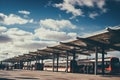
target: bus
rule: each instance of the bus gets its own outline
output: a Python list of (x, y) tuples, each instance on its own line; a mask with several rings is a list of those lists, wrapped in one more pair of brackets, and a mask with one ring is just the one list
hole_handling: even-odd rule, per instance
[[(105, 71), (103, 72), (112, 74), (116, 73), (120, 73), (120, 63), (119, 58), (115, 57), (108, 57), (104, 58), (104, 69)], [(81, 73), (94, 73), (95, 66), (94, 68), (95, 64), (95, 59), (80, 59), (82, 60), (78, 60), (77, 63), (77, 70), (78, 68), (77, 72), (78, 71)], [(98, 67), (97, 65), (98, 69), (97, 68), (98, 73), (102, 73), (102, 67), (103, 67), (102, 63), (102, 59), (100, 59), (102, 58), (98, 59)]]
[[(79, 73), (90, 74), (94, 74), (95, 70), (94, 72), (95, 68), (95, 59), (80, 59), (78, 60), (72, 61), (74, 60), (72, 60), (68, 62), (68, 71), (74, 73)], [(115, 57), (108, 57), (104, 58), (104, 71), (107, 75), (107, 73), (110, 74), (120, 73), (120, 63), (119, 58)], [(66, 61), (60, 61), (59, 64), (58, 70), (61, 71), (66, 71)], [(100, 57), (98, 60), (98, 66), (96, 67), (98, 67), (97, 71), (98, 73), (102, 73), (102, 65), (103, 67), (102, 63), (102, 59)], [(52, 70), (52, 62), (48, 62), (50, 63), (45, 63), (44, 68), (44, 70)], [(56, 66), (55, 67), (56, 69)]]

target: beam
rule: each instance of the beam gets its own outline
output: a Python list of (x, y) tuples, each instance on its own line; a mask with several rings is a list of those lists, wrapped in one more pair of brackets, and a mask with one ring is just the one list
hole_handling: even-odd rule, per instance
[(78, 37), (76, 38), (84, 42), (89, 43), (93, 45), (97, 45), (101, 47), (105, 47), (114, 49), (120, 51), (120, 47), (109, 44), (101, 43), (101, 42), (90, 39), (86, 38), (80, 38)]
[[(66, 51), (70, 53), (73, 53), (72, 49), (70, 50), (63, 49), (55, 47), (49, 47), (47, 48), (54, 49), (61, 50), (62, 51)], [(90, 54), (88, 53), (84, 53), (80, 51), (76, 51), (76, 54), (78, 54), (90, 56)]]
[(82, 46), (70, 43), (66, 43), (60, 42), (60, 43), (65, 45), (68, 46), (78, 47), (78, 48), (90, 50), (94, 51), (94, 50), (86, 46)]
[(120, 28), (119, 30), (115, 30), (108, 27), (106, 30), (114, 34), (118, 34), (116, 35), (120, 34)]
[(64, 50), (65, 51), (67, 49), (63, 48), (53, 47), (46, 47), (51, 49), (62, 50), (63, 51)]

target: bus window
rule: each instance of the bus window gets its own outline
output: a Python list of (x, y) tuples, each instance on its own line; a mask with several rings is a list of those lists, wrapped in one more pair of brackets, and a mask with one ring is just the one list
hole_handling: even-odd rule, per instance
[(110, 62), (107, 61), (105, 65), (105, 68), (108, 68), (110, 66)]

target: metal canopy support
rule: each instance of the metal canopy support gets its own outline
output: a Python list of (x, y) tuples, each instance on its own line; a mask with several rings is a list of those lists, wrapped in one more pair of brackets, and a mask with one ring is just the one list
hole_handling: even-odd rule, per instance
[(28, 71), (29, 62), (27, 60), (27, 69)]
[(98, 65), (98, 47), (96, 45), (95, 50), (95, 75), (97, 75)]
[(76, 54), (75, 47), (72, 52), (73, 54), (73, 59), (70, 63), (71, 72), (74, 73), (75, 73), (77, 69), (76, 68), (77, 64), (76, 63), (76, 59), (75, 61), (76, 57)]
[(57, 54), (57, 71), (58, 73), (59, 61), (59, 54)]
[(29, 63), (29, 70), (31, 70), (31, 60)]
[(19, 61), (19, 69), (21, 69), (21, 65), (24, 63), (21, 61)]
[(53, 64), (52, 68), (53, 72), (54, 72), (55, 60), (55, 54), (53, 52)]
[(87, 38), (81, 38), (77, 37), (77, 39), (82, 40), (84, 42), (94, 44), (94, 45), (105, 46), (109, 48), (110, 48), (120, 51), (120, 46), (116, 46), (109, 44), (104, 43), (97, 41)]
[(76, 52), (74, 48), (72, 52), (73, 52), (73, 59), (75, 62), (76, 56)]
[(24, 67), (25, 63), (24, 61), (23, 64), (23, 69), (25, 69), (25, 65)]
[(0, 64), (2, 64), (2, 61), (0, 61)]
[(28, 63), (28, 70), (30, 70), (30, 60)]
[(66, 56), (66, 71), (68, 74), (68, 60), (69, 56), (67, 51)]
[(41, 59), (41, 64), (43, 64), (43, 60), (45, 59)]
[(36, 55), (36, 63), (38, 63), (38, 60)]
[(40, 61), (41, 57), (38, 57), (38, 63), (40, 63)]
[(105, 67), (104, 66), (104, 54), (105, 52), (103, 47), (102, 49), (102, 74), (103, 76), (105, 72), (104, 71)]
[(40, 64), (40, 59), (38, 61)]

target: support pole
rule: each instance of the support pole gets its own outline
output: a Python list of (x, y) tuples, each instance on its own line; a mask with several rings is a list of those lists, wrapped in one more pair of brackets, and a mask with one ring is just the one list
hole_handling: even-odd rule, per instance
[(53, 52), (53, 64), (52, 68), (53, 72), (54, 72), (55, 60), (55, 54)]
[(24, 64), (25, 66), (25, 62), (23, 62), (23, 71), (25, 69)]
[(70, 63), (71, 68), (70, 66), (71, 70), (71, 72), (74, 73), (78, 70), (76, 69), (77, 67), (77, 63), (75, 59), (76, 59), (76, 52), (75, 47), (72, 51), (73, 55), (73, 59)]
[(28, 71), (29, 62), (27, 60), (27, 69)]
[(76, 55), (75, 50), (73, 50), (73, 61), (75, 61), (75, 59)]
[(102, 49), (102, 74), (103, 76), (105, 72), (104, 71), (105, 67), (104, 66), (104, 54), (105, 52), (103, 47)]
[(36, 55), (36, 63), (38, 63), (38, 60)]
[(66, 71), (68, 74), (68, 56), (69, 56), (67, 51), (66, 56)]
[(31, 60), (29, 63), (29, 70), (31, 70)]
[(21, 66), (21, 61), (19, 61), (18, 65), (19, 63), (19, 70)]
[(2, 64), (2, 61), (0, 61), (0, 64)]
[(57, 71), (58, 73), (59, 61), (59, 54), (57, 54)]
[(30, 60), (28, 63), (28, 70), (30, 70)]
[(95, 50), (95, 75), (97, 75), (97, 74), (98, 66), (97, 68), (98, 64), (98, 47), (96, 45)]
[(38, 63), (40, 63), (40, 59), (39, 58)]
[(43, 64), (43, 59), (41, 59), (41, 64)]

